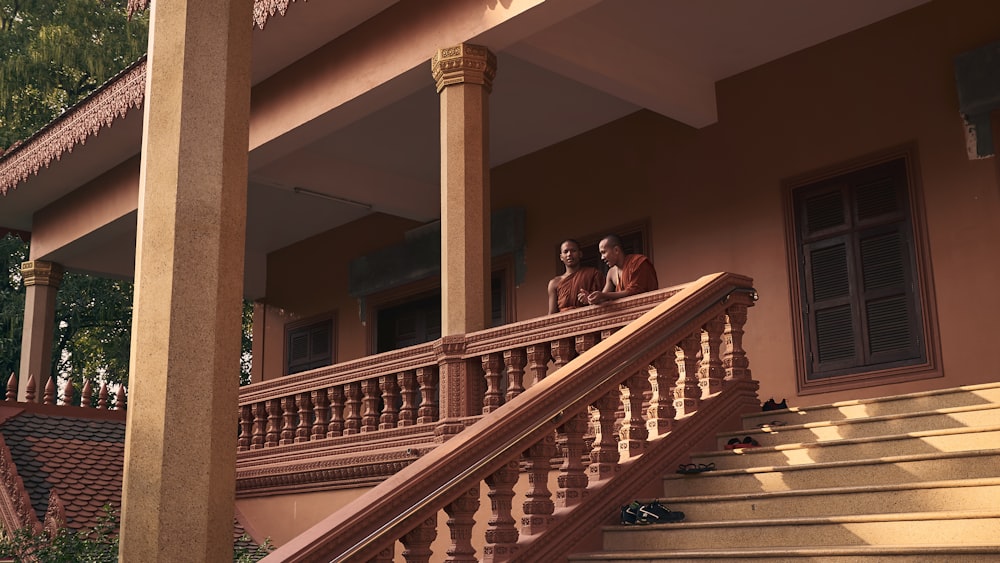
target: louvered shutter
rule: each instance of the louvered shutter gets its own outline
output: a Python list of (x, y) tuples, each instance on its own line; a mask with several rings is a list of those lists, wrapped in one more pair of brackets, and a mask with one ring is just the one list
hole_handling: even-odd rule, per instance
[(908, 211), (905, 170), (902, 160), (884, 164), (801, 188), (795, 192), (796, 228), (800, 252), (800, 275), (808, 355), (809, 378), (813, 379), (872, 370), (922, 359), (924, 353), (919, 331), (920, 323), (910, 221)]

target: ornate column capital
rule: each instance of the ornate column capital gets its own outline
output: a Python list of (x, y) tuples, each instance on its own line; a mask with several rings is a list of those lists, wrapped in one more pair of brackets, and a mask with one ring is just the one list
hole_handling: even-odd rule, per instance
[(440, 93), (446, 86), (463, 83), (478, 84), (483, 85), (489, 93), (492, 88), (492, 82), (496, 72), (496, 56), (484, 46), (463, 43), (456, 46), (439, 49), (432, 58), (431, 63), (432, 74), (436, 82), (437, 92)]
[(64, 271), (62, 266), (57, 263), (37, 260), (22, 262), (21, 267), (21, 274), (25, 286), (42, 285), (58, 288), (61, 282)]

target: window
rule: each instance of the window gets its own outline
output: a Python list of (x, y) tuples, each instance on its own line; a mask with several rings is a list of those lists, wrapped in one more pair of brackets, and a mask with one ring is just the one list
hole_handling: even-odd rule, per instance
[(291, 324), (286, 327), (286, 374), (291, 374), (333, 364), (335, 356), (334, 351), (334, 318), (330, 316), (320, 320), (308, 320)]
[[(433, 283), (428, 280), (404, 291), (401, 295), (384, 297), (385, 301), (376, 300), (369, 317), (374, 321), (374, 342), (371, 348), (376, 354), (435, 340), (441, 337), (441, 290), (435, 279)], [(512, 301), (509, 295), (512, 285), (513, 261), (501, 259), (497, 261), (491, 277), (491, 326), (496, 327), (513, 321)]]
[(804, 378), (800, 377), (800, 388), (859, 374), (900, 375), (900, 368), (925, 367), (929, 364), (929, 350), (925, 336), (927, 328), (923, 282), (917, 274), (920, 270), (907, 161), (905, 156), (803, 185), (792, 190), (796, 260), (799, 299), (801, 354), (799, 365), (804, 368)]

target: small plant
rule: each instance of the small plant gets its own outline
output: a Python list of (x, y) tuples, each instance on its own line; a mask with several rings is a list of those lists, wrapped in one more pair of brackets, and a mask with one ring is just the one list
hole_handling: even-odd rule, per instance
[[(117, 563), (119, 553), (119, 541), (118, 537), (119, 521), (117, 515), (110, 505), (104, 505), (105, 514), (98, 518), (97, 525), (92, 529), (76, 531), (66, 528), (60, 528), (53, 533), (45, 530), (36, 533), (29, 527), (24, 527), (9, 533), (3, 533), (0, 539), (0, 558), (10, 558), (16, 563)], [(233, 563), (256, 563), (274, 549), (269, 538), (262, 545), (253, 546), (251, 537), (244, 533), (234, 547)]]

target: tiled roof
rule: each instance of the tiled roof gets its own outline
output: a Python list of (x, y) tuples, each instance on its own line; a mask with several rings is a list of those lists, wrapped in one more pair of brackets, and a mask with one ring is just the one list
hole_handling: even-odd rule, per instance
[(67, 527), (74, 529), (95, 527), (98, 518), (104, 514), (103, 505), (109, 504), (116, 509), (120, 508), (124, 451), (125, 421), (106, 420), (46, 415), (24, 412), (0, 424), (0, 430), (38, 518), (43, 521), (51, 493), (54, 489), (64, 506)]
[[(30, 499), (31, 507), (39, 521), (43, 523), (50, 503), (50, 494), (55, 492), (62, 506), (66, 527), (77, 530), (96, 527), (99, 518), (105, 515), (104, 506), (108, 504), (120, 515), (125, 433), (124, 411), (111, 411), (83, 408), (0, 401), (0, 448), (6, 447), (25, 491)], [(257, 548), (256, 541), (239, 540), (247, 531), (238, 518), (234, 517), (234, 547)], [(6, 493), (0, 486), (0, 495)]]

